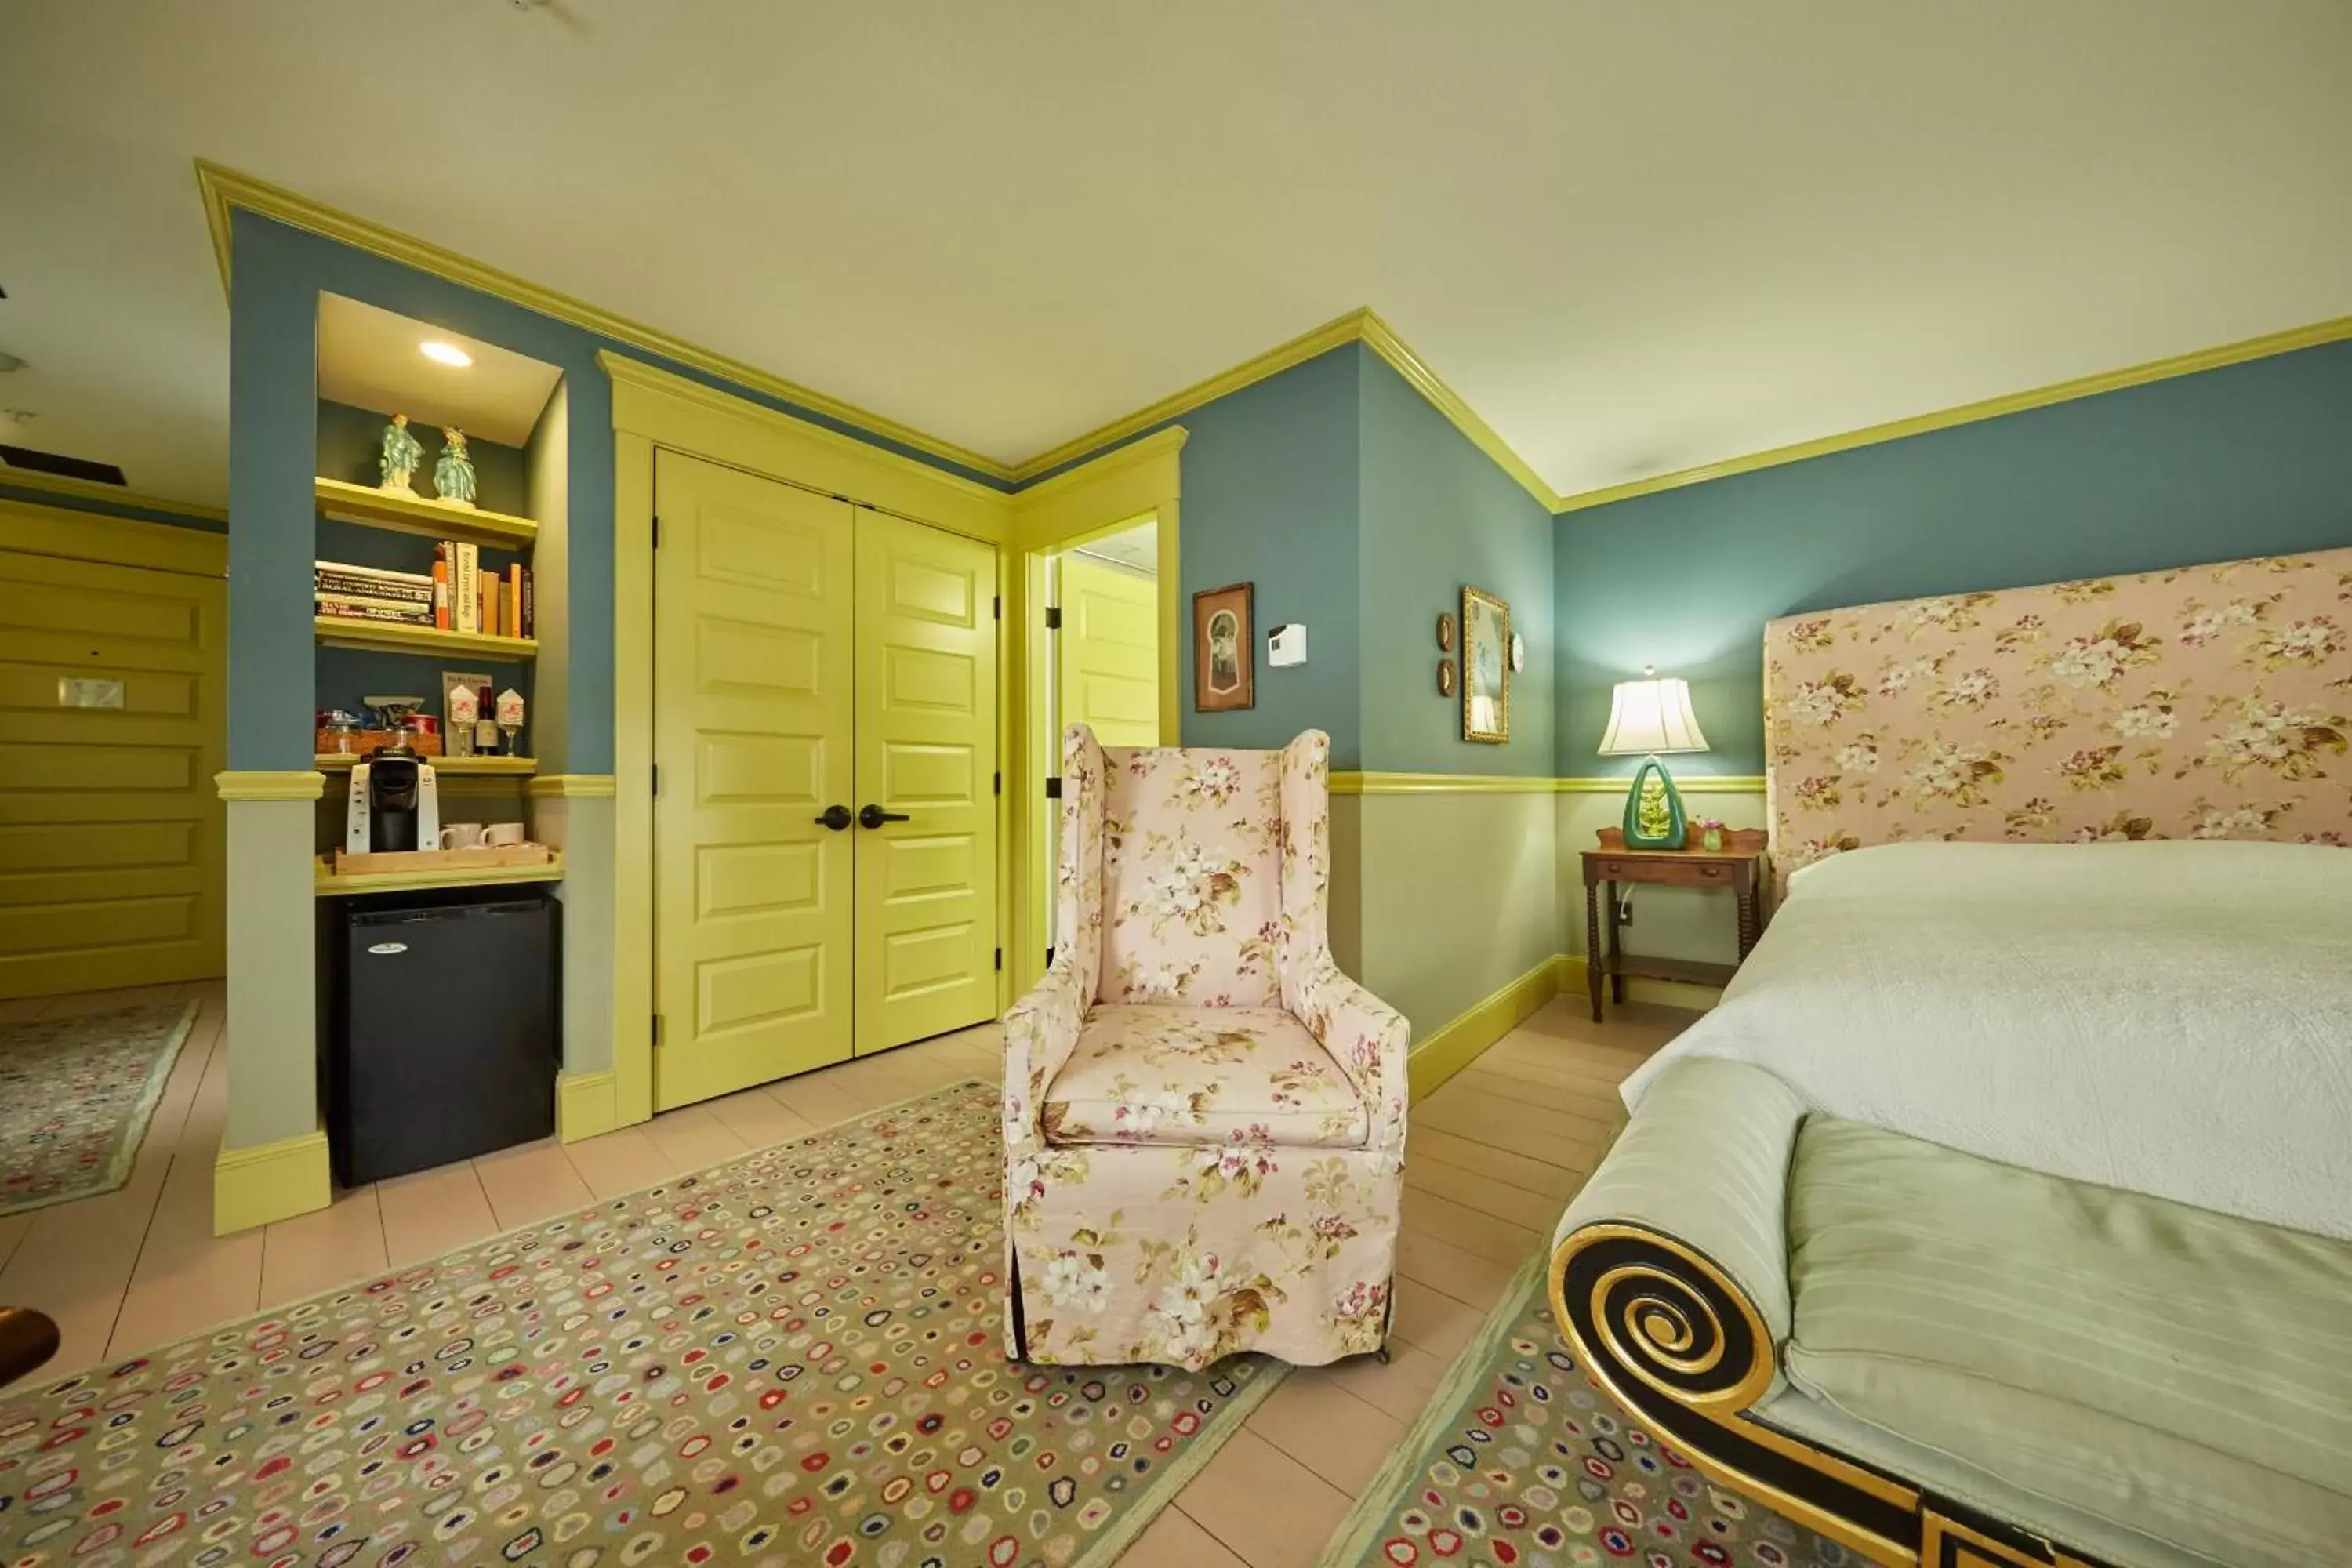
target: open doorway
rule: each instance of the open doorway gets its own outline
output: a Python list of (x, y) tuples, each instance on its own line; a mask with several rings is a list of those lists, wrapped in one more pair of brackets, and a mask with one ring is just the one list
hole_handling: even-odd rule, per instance
[[(1068, 724), (1086, 723), (1106, 747), (1145, 747), (1161, 743), (1160, 601), (1158, 520), (1150, 514), (1094, 537), (1039, 552), (1046, 609), (1040, 708), (1031, 732), (1047, 737), (1046, 777), (1057, 774), (1060, 738)], [(1057, 886), (1059, 838), (1055, 801), (1049, 797), (1038, 832), (1031, 836), (1042, 887)], [(1049, 898), (1044, 910), (1046, 950), (1056, 942), (1056, 902)]]

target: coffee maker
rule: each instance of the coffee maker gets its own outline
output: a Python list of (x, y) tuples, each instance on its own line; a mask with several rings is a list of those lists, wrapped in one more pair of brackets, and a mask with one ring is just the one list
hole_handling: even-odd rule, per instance
[(394, 852), (439, 847), (439, 826), (436, 773), (403, 742), (377, 752), (351, 770), (344, 848), (350, 854)]

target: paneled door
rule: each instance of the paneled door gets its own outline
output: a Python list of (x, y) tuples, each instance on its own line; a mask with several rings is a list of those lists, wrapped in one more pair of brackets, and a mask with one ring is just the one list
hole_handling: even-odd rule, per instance
[(855, 810), (854, 511), (847, 502), (665, 451), (657, 454), (655, 653), (656, 1106), (671, 1108), (847, 1058), (852, 1046)]
[(212, 776), (223, 767), (226, 585), (217, 578), (0, 550), (0, 998), (179, 981), (224, 973), (224, 819)]
[(996, 697), (995, 552), (982, 543), (862, 508), (857, 521), (857, 656), (858, 953), (856, 1038), (860, 1056), (985, 1020), (996, 1011)]
[(1060, 725), (1087, 723), (1104, 746), (1149, 747), (1159, 745), (1158, 588), (1152, 579), (1075, 552), (1065, 554), (1059, 563), (1060, 577), (1057, 684)]

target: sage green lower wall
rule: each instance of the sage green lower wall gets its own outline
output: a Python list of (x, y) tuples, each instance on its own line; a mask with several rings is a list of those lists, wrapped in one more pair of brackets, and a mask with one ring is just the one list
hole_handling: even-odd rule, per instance
[(223, 1144), (238, 1149), (303, 1136), (318, 1130), (316, 924), (312, 847), (319, 805), (313, 799), (233, 799), (227, 802), (226, 951), (230, 1093)]
[(614, 881), (614, 796), (604, 795), (540, 796), (531, 800), (533, 836), (563, 852), (566, 876), (554, 890), (562, 905), (562, 1033), (563, 1073), (573, 1076), (608, 1070), (614, 1067), (613, 973), (614, 949), (613, 894)]
[(1373, 993), (1408, 1016), (1416, 1046), (1461, 1015), (1562, 951), (1559, 912), (1555, 798), (1549, 792), (1517, 794), (1450, 793), (1335, 797), (1335, 859), (1339, 853), (1338, 818), (1354, 817), (1356, 878), (1359, 896), (1355, 963), (1334, 933), (1334, 955)]
[[(1728, 963), (1738, 958), (1736, 912), (1729, 892), (1643, 885), (1633, 888), (1634, 922), (1621, 933), (1622, 947), (1649, 956)], [(1553, 797), (1559, 849), (1562, 952), (1584, 955), (1586, 927), (1580, 858), (1583, 850), (1599, 847), (1598, 830), (1622, 825), (1625, 795), (1614, 790), (1605, 793), (1564, 793)], [(1712, 817), (1738, 829), (1766, 826), (1765, 796), (1759, 789), (1737, 793), (1690, 793), (1684, 796), (1685, 810), (1694, 818)], [(1696, 1002), (1713, 994), (1695, 987), (1644, 987), (1645, 996), (1661, 1001)]]

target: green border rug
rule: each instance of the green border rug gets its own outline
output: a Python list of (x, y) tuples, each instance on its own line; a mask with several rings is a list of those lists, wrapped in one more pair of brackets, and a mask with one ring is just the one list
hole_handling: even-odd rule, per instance
[(1633, 1423), (1578, 1367), (1558, 1332), (1544, 1290), (1546, 1252), (1525, 1263), (1379, 1476), (1369, 1484), (1325, 1551), (1323, 1568), (1379, 1564), (1395, 1568), (1551, 1568), (1635, 1562), (1644, 1568), (1867, 1568), (1862, 1557), (1705, 1480), (1683, 1457)]
[(128, 1180), (154, 1110), (199, 1007), (194, 1001), (144, 1003), (98, 1012), (0, 1024), (0, 1217), (110, 1192)]
[(1000, 1093), (975, 1081), (184, 1340), (152, 1354), (34, 1388), (0, 1390), (0, 1562), (391, 1568), (402, 1563), (790, 1564), (796, 1568), (1106, 1568), (1280, 1381), (1279, 1364), (1243, 1356), (1200, 1373), (1154, 1367), (1036, 1369), (1003, 1358)]

